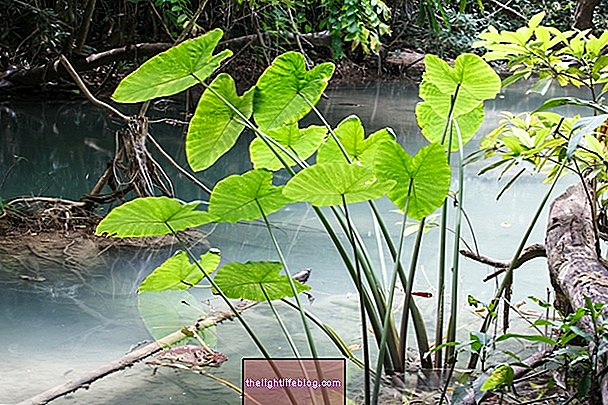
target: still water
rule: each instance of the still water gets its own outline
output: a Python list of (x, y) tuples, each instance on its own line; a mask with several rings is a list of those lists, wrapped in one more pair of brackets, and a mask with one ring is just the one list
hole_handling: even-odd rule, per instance
[[(29, 269), (10, 267), (0, 268), (0, 403), (16, 403), (122, 356), (137, 343), (152, 339), (138, 313), (136, 286), (156, 266), (172, 254), (171, 250), (155, 251), (140, 250), (118, 253), (76, 277), (63, 267), (38, 269), (48, 281), (36, 284), (18, 278)], [(5, 199), (25, 195), (42, 195), (77, 199), (91, 188), (113, 154), (116, 124), (84, 103), (0, 103), (0, 196)], [(358, 310), (353, 284), (310, 207), (297, 203), (270, 217), (293, 272), (307, 267), (314, 270), (309, 282), (316, 300), (307, 308), (333, 327), (348, 344), (358, 344)], [(500, 259), (510, 259), (546, 187), (540, 177), (524, 176), (499, 202), (495, 198), (503, 185), (494, 173), (476, 176), (485, 163), (479, 162), (467, 167), (464, 203), (481, 253)], [(232, 404), (241, 402), (236, 394), (203, 376), (166, 369), (154, 373), (151, 367), (141, 364), (92, 384), (90, 388), (57, 400), (56, 404), (207, 404)], [(425, 144), (416, 127), (414, 112), (418, 92), (414, 85), (378, 83), (370, 86), (331, 89), (320, 107), (333, 125), (352, 113), (360, 116), (368, 132), (390, 125), (411, 154)], [(265, 230), (259, 223), (207, 227), (209, 245), (221, 249), (223, 262), (277, 259)], [(235, 321), (216, 327), (216, 348), (231, 359), (220, 368), (211, 370), (217, 375), (239, 384), (242, 357), (258, 356), (257, 349)], [(480, 281), (493, 269), (462, 258), (460, 298), (461, 336), (479, 327), (479, 320), (465, 302), (468, 293), (487, 303), (496, 285)], [(514, 301), (524, 300), (531, 295), (545, 298), (549, 280), (544, 261), (537, 259), (518, 270), (515, 276)], [(512, 87), (495, 101), (486, 104), (486, 122), (482, 134), (498, 122), (500, 111), (528, 111), (540, 105), (540, 98), (525, 95), (523, 87)], [(292, 356), (266, 306), (261, 305), (245, 314), (273, 355), (280, 357)], [(244, 136), (239, 144), (213, 168), (197, 176), (210, 186), (227, 174), (250, 169), (245, 158), (250, 137)], [(426, 234), (415, 290), (436, 292), (437, 229)], [(360, 231), (379, 267), (391, 265), (384, 252), (378, 252), (375, 226), (366, 204), (359, 204), (352, 208)], [(152, 133), (177, 160), (184, 163), (183, 130), (160, 124), (152, 127)], [(206, 195), (173, 172), (177, 194), (182, 200), (206, 199)], [(304, 335), (296, 313), (283, 309), (284, 320), (305, 352)], [(386, 200), (377, 203), (396, 238), (400, 216)], [(207, 291), (197, 290), (194, 299), (209, 313), (220, 305)], [(418, 298), (418, 302), (432, 332), (434, 299)], [(322, 355), (335, 357), (339, 354), (324, 337), (317, 336)], [(532, 234), (530, 243), (544, 241), (544, 218)], [(469, 244), (473, 239), (468, 227), (463, 234)], [(477, 146), (480, 139), (471, 140), (469, 152)], [(172, 103), (169, 110), (180, 110), (180, 104)], [(411, 235), (406, 241), (408, 248), (414, 242)], [(201, 314), (193, 309), (192, 320)], [(14, 164), (16, 155), (22, 159)]]

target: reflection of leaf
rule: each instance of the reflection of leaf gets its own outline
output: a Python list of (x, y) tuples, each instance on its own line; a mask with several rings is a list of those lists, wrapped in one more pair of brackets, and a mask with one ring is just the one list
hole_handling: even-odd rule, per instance
[(122, 80), (115, 91), (112, 97), (115, 101), (125, 103), (135, 103), (154, 99), (154, 98), (176, 94), (206, 79), (218, 68), (222, 61), (232, 55), (231, 50), (225, 50), (216, 55), (212, 54), (223, 34), (220, 29), (214, 29), (206, 34), (194, 39), (187, 40), (176, 46), (151, 58), (137, 69)]
[(219, 182), (214, 188), (210, 197), (209, 212), (218, 218), (219, 222), (251, 221), (262, 217), (260, 206), (266, 215), (276, 212), (291, 201), (282, 194), (283, 186), (277, 187), (272, 185), (273, 173), (261, 169), (250, 171), (242, 175), (232, 175)]
[[(326, 128), (321, 126), (310, 126), (306, 128), (300, 129), (296, 123), (273, 130), (267, 130), (266, 134), (272, 138), (301, 160), (305, 160), (311, 156), (318, 148), (323, 141), (327, 132)], [(283, 168), (283, 165), (270, 148), (261, 138), (255, 138), (250, 145), (250, 149), (251, 161), (256, 169), (262, 168), (275, 171)], [(297, 164), (284, 152), (273, 146), (281, 157), (292, 167)]]
[(435, 143), (421, 148), (417, 154), (412, 157), (396, 142), (388, 142), (381, 145), (378, 149), (378, 157), (375, 168), (378, 177), (383, 180), (392, 180), (397, 183), (388, 194), (392, 202), (404, 211), (411, 182), (411, 192), (409, 196), (408, 217), (415, 219), (421, 219), (441, 206), (448, 194), (451, 177), (451, 172), (446, 156), (445, 149), (441, 144)]
[[(206, 310), (199, 302), (196, 298), (186, 291), (164, 291), (160, 292), (146, 292), (138, 295), (138, 300), (137, 304), (140, 315), (149, 332), (155, 340), (159, 340), (167, 336), (172, 333), (194, 324), (199, 319), (204, 317)], [(214, 328), (205, 328), (200, 334), (203, 338), (205, 342), (211, 346), (215, 345), (216, 340)]]
[(191, 168), (195, 171), (203, 170), (209, 167), (235, 144), (244, 127), (243, 120), (221, 99), (223, 98), (247, 118), (251, 116), (252, 110), (253, 88), (239, 96), (236, 92), (234, 81), (228, 74), (222, 73), (207, 88), (200, 99), (194, 115), (190, 122), (186, 139), (186, 154)]
[(213, 221), (213, 216), (206, 212), (194, 210), (200, 204), (196, 202), (185, 204), (178, 200), (166, 197), (146, 197), (133, 200), (113, 209), (98, 225), (96, 229), (96, 235), (108, 234), (115, 237), (135, 237), (167, 235), (171, 233), (170, 226), (175, 232), (199, 226)]
[[(288, 276), (280, 274), (281, 264), (277, 262), (248, 262), (246, 263), (231, 263), (224, 266), (218, 271), (214, 279), (215, 282), (221, 290), (227, 297), (235, 299), (246, 299), (254, 301), (266, 301), (264, 290), (271, 301), (287, 297), (293, 297), (293, 292), (291, 288)], [(294, 279), (292, 280), (298, 292), (309, 291), (310, 287)]]
[(273, 129), (297, 122), (312, 110), (310, 104), (316, 104), (324, 91), (334, 71), (334, 65), (330, 63), (323, 63), (307, 71), (305, 58), (302, 54), (295, 52), (287, 52), (276, 58), (271, 65), (262, 75), (257, 82), (254, 100), (254, 117), (257, 124), (263, 129)]
[[(152, 273), (143, 280), (138, 289), (139, 292), (145, 292), (169, 290), (185, 290), (199, 283), (203, 277), (203, 274), (196, 264), (190, 262), (185, 252), (179, 252), (154, 270)], [(219, 254), (210, 251), (201, 257), (199, 264), (208, 274), (213, 272), (219, 264), (220, 258)]]
[(393, 187), (394, 181), (379, 182), (371, 170), (355, 164), (344, 163), (327, 163), (313, 165), (301, 171), (288, 182), (283, 192), (289, 199), (300, 201), (306, 201), (315, 206), (334, 206), (343, 204), (343, 197), (347, 203), (352, 203), (376, 199), (381, 197)]

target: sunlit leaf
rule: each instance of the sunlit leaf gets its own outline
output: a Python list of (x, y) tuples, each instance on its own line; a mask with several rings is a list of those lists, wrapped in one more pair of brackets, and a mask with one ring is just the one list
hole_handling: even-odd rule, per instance
[[(568, 144), (566, 155), (569, 159), (571, 157), (585, 135), (592, 133), (599, 127), (603, 124), (608, 120), (608, 114), (601, 114), (601, 115), (585, 117), (580, 118), (574, 125), (572, 129), (574, 133), (570, 138)], [(579, 130), (575, 132), (575, 130)]]
[[(293, 297), (293, 293), (287, 276), (279, 274), (282, 267), (280, 263), (276, 262), (248, 262), (246, 263), (231, 263), (224, 266), (218, 270), (214, 280), (217, 285), (228, 298), (239, 299), (246, 299), (256, 301), (266, 301), (264, 290), (271, 301), (288, 297)], [(298, 292), (309, 291), (310, 287), (301, 283), (294, 279), (293, 282)]]
[(342, 162), (316, 164), (301, 171), (288, 182), (283, 192), (289, 199), (300, 201), (306, 201), (315, 206), (329, 206), (342, 205), (344, 200), (348, 203), (353, 203), (380, 198), (394, 186), (394, 181), (379, 182), (371, 169), (354, 164)]
[[(376, 132), (365, 138), (364, 129), (359, 117), (352, 115), (344, 119), (333, 131), (352, 161), (357, 161), (366, 166), (372, 165), (374, 161), (377, 147), (384, 142), (394, 140), (394, 136), (387, 129), (383, 129)], [(342, 162), (346, 162), (346, 158), (333, 137), (329, 136), (324, 144), (320, 148), (317, 157), (317, 163)]]
[[(139, 292), (146, 292), (170, 290), (185, 290), (199, 283), (204, 276), (203, 272), (199, 269), (196, 263), (190, 263), (186, 252), (178, 252), (177, 254), (168, 259), (143, 280), (138, 289)], [(209, 251), (200, 258), (199, 264), (208, 274), (214, 272), (220, 261), (220, 255), (215, 251)]]
[(480, 103), (478, 99), (471, 97), (465, 93), (459, 93), (455, 100), (453, 107), (452, 104), (453, 95), (446, 93), (442, 93), (437, 86), (429, 82), (422, 82), (419, 88), (419, 96), (424, 100), (426, 105), (432, 107), (436, 114), (443, 119), (444, 123), (451, 113), (453, 117), (458, 117), (467, 113), (478, 107)]
[(396, 142), (388, 142), (381, 145), (378, 149), (378, 156), (375, 167), (378, 177), (383, 180), (394, 180), (397, 185), (388, 193), (388, 197), (402, 210), (404, 210), (411, 182), (411, 191), (409, 196), (408, 217), (415, 219), (420, 219), (433, 212), (442, 205), (448, 194), (451, 177), (451, 171), (448, 163), (445, 149), (442, 145), (435, 143), (421, 148), (417, 154), (412, 157)]
[(206, 212), (195, 210), (200, 203), (194, 202), (186, 204), (174, 199), (166, 197), (147, 197), (133, 200), (113, 209), (98, 225), (96, 229), (96, 235), (107, 234), (111, 236), (120, 238), (127, 237), (134, 237), (157, 236), (169, 234), (173, 231), (179, 231), (199, 226), (213, 221), (215, 217)]
[(323, 63), (307, 71), (305, 58), (302, 54), (295, 52), (287, 52), (276, 58), (271, 65), (262, 75), (257, 82), (254, 100), (254, 117), (257, 124), (263, 129), (273, 129), (297, 122), (312, 110), (310, 104), (317, 104), (334, 71), (334, 65), (330, 63)]
[(160, 97), (176, 94), (208, 78), (219, 66), (221, 62), (232, 55), (231, 50), (225, 50), (213, 56), (213, 51), (224, 33), (219, 29), (214, 29), (206, 34), (194, 39), (187, 40), (176, 46), (155, 56), (146, 62), (120, 82), (112, 97), (115, 101), (125, 103), (132, 103), (145, 101)]
[[(416, 116), (423, 135), (430, 142), (442, 142), (447, 148), (449, 137), (449, 132), (445, 132), (446, 120), (442, 118), (425, 102), (416, 104)], [(452, 131), (451, 151), (458, 150), (459, 146), (458, 136), (459, 132), (464, 146), (481, 126), (483, 122), (484, 116), (483, 104), (479, 104), (478, 107), (468, 113), (455, 118), (455, 123), (453, 122), (451, 127)]]
[(282, 186), (277, 187), (272, 185), (272, 173), (265, 170), (259, 169), (250, 171), (242, 175), (232, 175), (219, 182), (214, 188), (210, 198), (209, 213), (217, 217), (219, 222), (251, 221), (262, 217), (261, 208), (266, 216), (277, 211), (291, 201), (282, 194)]
[[(319, 147), (326, 135), (327, 131), (325, 127), (317, 126), (310, 126), (306, 128), (300, 129), (296, 123), (273, 130), (269, 130), (265, 133), (282, 145), (285, 148), (302, 161), (310, 157)], [(250, 145), (250, 149), (251, 161), (256, 169), (264, 168), (275, 171), (284, 167), (281, 162), (270, 148), (261, 138), (255, 138)], [(293, 166), (297, 164), (285, 153), (274, 146), (273, 147), (289, 166)]]
[(235, 144), (245, 125), (242, 118), (230, 107), (223, 100), (231, 104), (247, 119), (252, 115), (253, 88), (246, 92), (240, 97), (236, 92), (234, 81), (230, 75), (222, 73), (218, 76), (205, 91), (200, 99), (194, 115), (190, 122), (186, 139), (186, 153), (189, 164), (194, 171), (204, 170), (213, 164)]
[(495, 368), (492, 373), (484, 383), (481, 387), (481, 390), (484, 391), (494, 390), (498, 388), (503, 385), (512, 385), (514, 377), (514, 371), (512, 367), (508, 365), (504, 364)]

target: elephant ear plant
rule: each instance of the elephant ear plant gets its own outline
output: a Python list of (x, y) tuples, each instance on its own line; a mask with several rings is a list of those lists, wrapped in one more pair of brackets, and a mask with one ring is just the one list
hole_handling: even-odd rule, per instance
[[(186, 41), (148, 61), (122, 81), (113, 96), (115, 101), (126, 103), (149, 101), (157, 97), (174, 95), (194, 85), (202, 86), (204, 91), (189, 126), (186, 138), (186, 156), (192, 170), (199, 171), (209, 168), (236, 143), (245, 128), (256, 136), (249, 149), (253, 170), (240, 174), (231, 174), (217, 183), (211, 192), (207, 211), (200, 210), (199, 202), (188, 203), (166, 197), (153, 197), (138, 199), (116, 208), (98, 225), (97, 233), (120, 237), (137, 237), (172, 234), (181, 241), (179, 231), (211, 223), (263, 220), (276, 253), (277, 261), (224, 264), (212, 275), (219, 263), (218, 255), (196, 258), (182, 241), (182, 250), (155, 270), (140, 284), (139, 293), (146, 294), (171, 289), (186, 290), (200, 283), (208, 283), (235, 314), (264, 357), (272, 357), (251, 326), (239, 315), (231, 300), (240, 298), (267, 302), (296, 356), (320, 357), (310, 329), (314, 323), (336, 344), (339, 352), (364, 369), (366, 403), (377, 403), (380, 378), (376, 378), (372, 393), (371, 370), (375, 369), (376, 375), (402, 373), (405, 369), (406, 339), (411, 316), (423, 367), (433, 367), (425, 324), (412, 295), (425, 217), (443, 205), (443, 216), (448, 217), (446, 200), (451, 184), (450, 151), (460, 150), (480, 126), (483, 116), (483, 101), (494, 97), (500, 87), (500, 79), (477, 55), (464, 55), (458, 58), (454, 67), (431, 55), (425, 61), (427, 69), (421, 91), (422, 102), (416, 112), (423, 133), (430, 143), (414, 154), (405, 151), (389, 127), (368, 135), (358, 117), (349, 115), (333, 129), (315, 107), (335, 70), (332, 63), (323, 63), (309, 69), (302, 53), (289, 52), (277, 57), (261, 76), (255, 86), (239, 95), (232, 77), (223, 73), (206, 83), (230, 51), (213, 54), (222, 32), (214, 30), (198, 38)], [(359, 294), (363, 362), (357, 359), (331, 327), (306, 311), (298, 295), (310, 288), (294, 280), (271, 222), (271, 214), (290, 204), (299, 202), (310, 203), (341, 258)], [(366, 202), (380, 227), (382, 241), (392, 256), (393, 268), (389, 283), (382, 282), (350, 213), (350, 205)], [(305, 353), (295, 345), (275, 308), (277, 299), (298, 310), (309, 348)], [(404, 215), (398, 241), (393, 240), (379, 210), (372, 201), (386, 195)], [(421, 220), (407, 274), (402, 258), (406, 218)], [(455, 253), (452, 311), (448, 340), (455, 337), (458, 261)], [(398, 322), (392, 309), (398, 279), (405, 293), (404, 308)], [(461, 163), (459, 170), (456, 248), (459, 238), (463, 177)], [(291, 178), (285, 185), (275, 185), (274, 172), (283, 168)], [(323, 124), (303, 127), (300, 120), (311, 113)], [(447, 222), (443, 219), (441, 272), (444, 268)], [(372, 366), (370, 352), (374, 345), (378, 355), (376, 365)], [(369, 341), (368, 324), (373, 332), (373, 346)], [(440, 297), (445, 287), (440, 283)], [(440, 334), (437, 344), (444, 343)]]

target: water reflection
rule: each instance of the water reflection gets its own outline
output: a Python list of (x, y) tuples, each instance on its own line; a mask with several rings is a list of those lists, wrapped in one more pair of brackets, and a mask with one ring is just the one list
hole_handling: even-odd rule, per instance
[[(81, 278), (58, 266), (45, 268), (47, 282), (33, 283), (18, 279), (21, 268), (0, 268), (0, 337), (4, 364), (0, 369), (0, 402), (11, 402), (23, 399), (121, 356), (135, 343), (150, 338), (138, 315), (135, 290), (138, 282), (172, 252), (142, 252), (117, 256), (91, 267)], [(4, 199), (19, 195), (49, 195), (77, 199), (91, 188), (104, 169), (113, 151), (116, 125), (102, 114), (83, 103), (44, 103), (38, 104), (4, 104), (0, 109), (0, 194)], [(308, 308), (334, 327), (348, 344), (358, 344), (358, 316), (354, 288), (333, 247), (311, 209), (306, 204), (295, 204), (271, 217), (292, 271), (307, 267), (314, 269), (310, 282), (317, 301)], [(481, 251), (489, 256), (507, 260), (513, 252), (545, 188), (540, 179), (526, 176), (498, 202), (494, 199), (502, 186), (492, 174), (482, 177), (475, 176), (483, 163), (479, 162), (468, 168), (464, 202)], [(86, 403), (197, 404), (204, 397), (206, 402), (235, 403), (239, 399), (219, 385), (197, 375), (161, 370), (156, 376), (143, 364), (94, 384), (90, 390), (77, 393), (57, 403)], [(390, 125), (411, 154), (426, 143), (419, 134), (414, 118), (417, 90), (413, 85), (379, 83), (365, 87), (332, 89), (319, 107), (333, 125), (350, 114), (359, 114), (368, 132)], [(265, 229), (258, 223), (208, 227), (210, 245), (221, 248), (224, 261), (276, 260)], [(240, 357), (257, 355), (257, 350), (235, 322), (217, 327), (218, 349), (229, 356), (230, 361), (214, 372), (233, 381), (240, 382)], [(548, 283), (545, 262), (537, 260), (519, 269), (515, 276), (515, 302), (533, 294), (544, 298)], [(207, 184), (214, 184), (227, 173), (244, 172), (250, 168), (246, 156), (251, 134), (245, 134), (233, 150), (221, 159), (215, 167), (196, 175)], [(487, 106), (485, 129), (495, 125), (502, 110), (520, 111), (532, 109), (539, 105), (541, 97), (523, 96), (523, 89), (515, 87)], [(461, 304), (469, 293), (481, 300), (490, 300), (495, 285), (479, 281), (493, 269), (463, 260)], [(415, 290), (435, 292), (438, 233), (430, 231), (426, 237)], [(289, 357), (286, 343), (279, 335), (266, 307), (261, 306), (245, 315), (255, 326), (273, 354)], [(183, 128), (158, 125), (151, 128), (158, 141), (181, 163), (185, 163)], [(356, 204), (352, 210), (372, 257), (388, 256), (376, 244), (376, 228), (366, 204)], [(168, 170), (174, 179), (178, 196), (184, 200), (207, 199), (206, 194), (190, 185), (182, 176)], [(387, 200), (381, 200), (378, 205), (395, 235), (401, 218)], [(287, 323), (300, 343), (305, 342), (298, 316), (284, 309)], [(478, 324), (474, 312), (462, 304), (463, 331)], [(419, 303), (424, 315), (432, 325), (433, 300), (420, 298)], [(323, 337), (319, 337), (322, 353), (336, 356), (337, 352)], [(543, 242), (544, 226), (543, 222), (535, 229), (530, 242)], [(198, 300), (216, 300), (204, 291), (196, 294)], [(406, 258), (413, 242), (411, 237), (406, 240)], [(466, 230), (464, 237), (471, 243), (472, 234)], [(15, 155), (24, 158), (15, 165)], [(473, 140), (468, 148), (472, 150), (477, 141)], [(376, 262), (379, 267), (391, 260)]]

